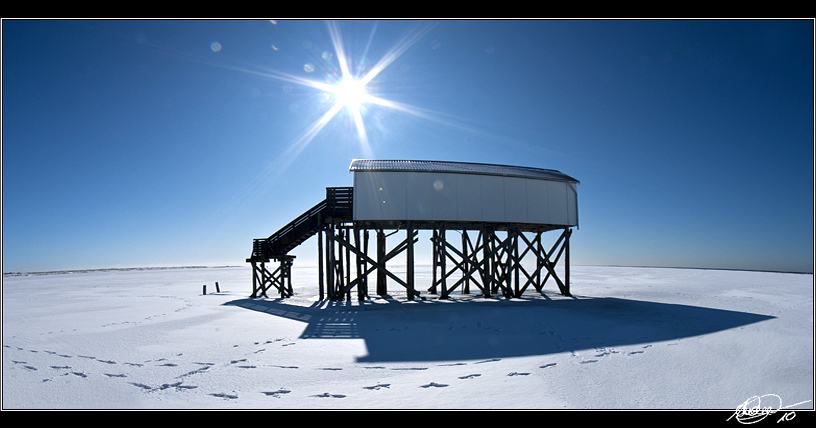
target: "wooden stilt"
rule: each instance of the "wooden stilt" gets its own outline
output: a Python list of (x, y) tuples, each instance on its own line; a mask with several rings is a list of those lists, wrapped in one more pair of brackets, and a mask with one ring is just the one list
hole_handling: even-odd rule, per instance
[(383, 269), (377, 269), (377, 289), (376, 294), (382, 296), (387, 294), (387, 279), (384, 271), (386, 264), (386, 239), (384, 231), (385, 230), (379, 229), (377, 233), (377, 263), (381, 265)]
[(413, 222), (408, 221), (406, 230), (407, 238), (407, 261), (406, 272), (407, 280), (408, 300), (413, 300), (415, 294), (414, 261), (414, 235)]
[[(469, 271), (468, 257), (470, 244), (467, 230), (463, 230), (462, 235), (463, 270), (465, 273)], [(470, 280), (469, 275), (466, 275), (464, 279), (464, 284), (462, 294), (470, 294)]]
[(441, 285), (441, 295), (445, 297), (442, 298), (447, 298), (448, 294), (447, 285), (447, 274), (446, 270), (447, 252), (446, 229), (444, 222), (441, 226), (440, 234), (439, 238), (441, 243), (440, 247), (441, 251), (440, 251)]
[(324, 300), (324, 276), (323, 253), (324, 252), (323, 245), (323, 238), (324, 230), (321, 225), (321, 230), (317, 233), (318, 239), (318, 271), (319, 293), (319, 300)]

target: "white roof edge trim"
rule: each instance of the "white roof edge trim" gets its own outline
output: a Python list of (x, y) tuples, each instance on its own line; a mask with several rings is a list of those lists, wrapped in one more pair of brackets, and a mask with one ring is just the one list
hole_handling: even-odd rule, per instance
[(349, 168), (350, 171), (390, 171), (413, 172), (433, 172), (491, 175), (505, 176), (580, 183), (579, 181), (556, 170), (526, 167), (491, 164), (444, 161), (410, 160), (381, 160), (353, 159)]

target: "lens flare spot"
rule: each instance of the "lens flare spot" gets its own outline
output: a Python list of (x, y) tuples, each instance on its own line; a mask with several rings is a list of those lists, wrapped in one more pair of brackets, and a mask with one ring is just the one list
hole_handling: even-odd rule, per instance
[(310, 73), (314, 71), (315, 69), (314, 65), (310, 63), (306, 63), (304, 66), (304, 70), (308, 73)]
[(433, 187), (436, 191), (440, 191), (443, 189), (444, 185), (443, 181), (438, 179), (433, 183)]
[(333, 55), (332, 53), (328, 51), (324, 51), (322, 54), (322, 58), (326, 61), (331, 61), (333, 57)]
[(213, 52), (219, 52), (222, 48), (221, 44), (219, 42), (215, 41), (210, 44), (210, 47)]

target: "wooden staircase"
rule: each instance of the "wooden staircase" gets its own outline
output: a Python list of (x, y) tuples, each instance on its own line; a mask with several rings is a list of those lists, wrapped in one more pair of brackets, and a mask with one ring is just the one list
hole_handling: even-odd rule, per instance
[(251, 258), (247, 259), (248, 262), (259, 261), (268, 261), (272, 259), (280, 259), (303, 242), (318, 233), (326, 222), (336, 222), (351, 221), (353, 212), (353, 187), (336, 187), (327, 189), (327, 198), (319, 203), (267, 238), (253, 240), (253, 249)]

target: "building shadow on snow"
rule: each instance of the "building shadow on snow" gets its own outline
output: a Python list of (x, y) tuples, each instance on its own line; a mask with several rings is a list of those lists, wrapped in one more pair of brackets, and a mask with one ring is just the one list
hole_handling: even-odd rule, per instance
[(443, 361), (500, 358), (537, 355), (675, 340), (723, 331), (775, 318), (770, 316), (703, 307), (612, 298), (543, 299), (539, 298), (505, 299), (476, 299), (437, 301), (372, 303), (319, 302), (310, 307), (291, 305), (284, 300), (242, 299), (224, 303), (306, 323), (301, 339), (363, 339), (369, 352), (367, 356), (359, 358), (359, 362)]

